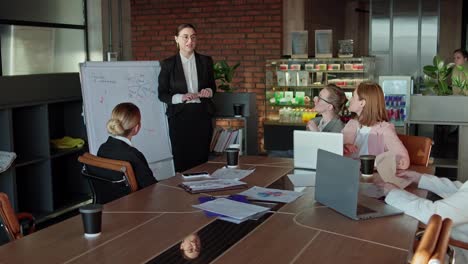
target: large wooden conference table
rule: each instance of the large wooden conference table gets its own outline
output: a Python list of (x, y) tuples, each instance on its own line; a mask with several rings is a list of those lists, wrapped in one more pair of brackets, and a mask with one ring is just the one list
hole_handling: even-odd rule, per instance
[[(200, 230), (216, 220), (206, 216), (203, 212), (192, 207), (203, 194), (191, 195), (176, 186), (182, 181), (181, 175), (176, 176), (112, 202), (104, 205), (102, 234), (94, 239), (84, 238), (81, 217), (77, 216), (0, 247), (0, 263), (145, 263), (177, 244), (186, 236)], [(418, 221), (408, 216), (403, 215), (360, 221), (351, 220), (314, 201), (314, 188), (308, 188), (305, 195), (294, 202), (283, 206), (260, 225), (213, 261), (215, 263), (388, 263), (405, 263), (411, 248)], [(250, 186), (269, 186), (288, 180), (284, 176), (292, 170), (293, 164), (291, 159), (265, 157), (261, 156), (245, 156), (240, 159), (240, 169), (256, 168), (254, 172), (243, 180)], [(225, 165), (222, 158), (195, 167), (190, 171), (205, 171), (212, 172)], [(209, 195), (223, 195), (237, 193), (238, 190), (213, 193)], [(431, 172), (431, 168), (419, 167), (412, 168), (420, 171)]]

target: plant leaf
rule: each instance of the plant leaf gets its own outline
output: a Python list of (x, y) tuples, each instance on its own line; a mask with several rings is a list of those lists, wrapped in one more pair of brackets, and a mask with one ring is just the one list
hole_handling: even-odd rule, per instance
[(214, 64), (214, 72), (215, 80), (219, 80), (220, 84), (218, 87), (222, 90), (229, 91), (233, 91), (234, 89), (230, 87), (230, 85), (234, 77), (236, 68), (238, 68), (240, 64), (240, 62), (239, 62), (233, 66), (229, 66), (229, 65), (226, 60), (222, 60), (217, 62)]
[(441, 70), (445, 70), (446, 66), (445, 68), (445, 64), (444, 61), (440, 60), (439, 59), (437, 66), (438, 69)]
[(432, 78), (437, 78), (437, 73), (436, 75), (437, 69), (437, 68), (431, 65), (428, 65), (423, 67), (423, 71), (426, 75), (431, 77)]

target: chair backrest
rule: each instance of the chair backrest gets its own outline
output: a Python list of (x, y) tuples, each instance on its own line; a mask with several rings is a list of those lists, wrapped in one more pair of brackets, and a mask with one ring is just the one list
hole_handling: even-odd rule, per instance
[(88, 179), (94, 196), (94, 202), (103, 204), (121, 197), (127, 194), (138, 190), (138, 186), (132, 166), (128, 161), (115, 160), (96, 156), (86, 152), (77, 159), (83, 164), (82, 175)]
[(4, 226), (3, 227), (6, 232), (6, 233), (10, 240), (11, 241), (22, 237), (22, 235), (20, 231), (20, 226), (17, 217), (13, 208), (12, 207), (7, 195), (4, 193), (0, 193), (0, 216)]
[(449, 243), (451, 230), (452, 226), (452, 220), (447, 218), (442, 221), (441, 215), (434, 214), (430, 218), (421, 240), (414, 254), (411, 263), (412, 264), (444, 263), (444, 261), (448, 251), (449, 247), (448, 248)]
[(429, 161), (430, 154), (432, 146), (432, 141), (429, 137), (415, 136), (398, 134), (399, 139), (400, 139), (407, 150), (410, 158), (410, 163), (413, 165), (418, 165), (427, 166)]
[(447, 218), (443, 220), (436, 247), (431, 257), (429, 262), (434, 261), (436, 262), (434, 263), (439, 263), (443, 264), (445, 260), (445, 256), (447, 255), (447, 251), (449, 247), (449, 244), (452, 226), (453, 226), (453, 222), (451, 219)]

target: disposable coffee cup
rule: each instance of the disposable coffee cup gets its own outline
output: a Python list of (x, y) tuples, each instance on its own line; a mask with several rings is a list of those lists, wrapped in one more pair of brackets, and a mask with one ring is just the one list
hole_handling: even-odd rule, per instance
[(234, 115), (236, 117), (242, 117), (243, 114), (243, 110), (244, 104), (235, 104), (233, 105)]
[(228, 148), (224, 151), (226, 152), (227, 163), (227, 167), (230, 168), (235, 168), (238, 166), (239, 154), (239, 149), (237, 148)]
[(241, 145), (239, 144), (231, 144), (227, 147), (230, 148), (238, 149), (239, 151), (239, 155), (243, 155), (242, 154), (240, 150), (241, 150)]
[(102, 211), (102, 205), (98, 204), (90, 204), (82, 207), (81, 206), (79, 210), (81, 214), (83, 223), (85, 237), (90, 238), (99, 236), (101, 233)]
[(374, 165), (376, 156), (372, 155), (362, 155), (360, 156), (361, 164), (361, 172), (363, 176), (372, 176), (374, 171)]

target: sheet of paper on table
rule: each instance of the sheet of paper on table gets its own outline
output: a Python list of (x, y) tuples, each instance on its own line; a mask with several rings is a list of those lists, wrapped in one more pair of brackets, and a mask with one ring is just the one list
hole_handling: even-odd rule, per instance
[(240, 180), (251, 174), (254, 170), (255, 169), (249, 170), (241, 170), (243, 169), (228, 168), (224, 167), (217, 170), (210, 175), (212, 178), (219, 179), (225, 179)]
[(240, 195), (244, 195), (253, 200), (268, 201), (285, 203), (289, 203), (295, 200), (304, 194), (304, 193), (292, 191), (276, 189), (259, 187), (255, 186), (247, 190), (240, 193)]
[(249, 219), (255, 218), (260, 214), (264, 213), (270, 210), (270, 208), (256, 205), (239, 202), (224, 198), (219, 198), (214, 200), (197, 205), (193, 205), (193, 207), (207, 211), (212, 212), (219, 214), (229, 218), (233, 218), (233, 222), (237, 222), (239, 223)]

